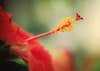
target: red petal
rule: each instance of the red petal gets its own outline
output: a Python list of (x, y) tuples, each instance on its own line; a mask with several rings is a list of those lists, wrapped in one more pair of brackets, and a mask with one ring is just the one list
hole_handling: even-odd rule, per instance
[[(33, 42), (33, 45), (31, 40), (31, 44), (29, 43), (30, 44), (30, 48), (31, 58), (29, 58), (30, 62), (29, 62), (31, 69), (31, 71), (53, 71), (53, 69), (51, 57), (49, 53), (44, 49), (43, 48), (40, 44), (36, 43), (35, 42), (35, 46)], [(36, 65), (34, 63), (35, 61)], [(33, 60), (32, 61), (32, 59), (33, 59)], [(32, 65), (32, 63), (33, 63), (33, 64)]]
[[(26, 39), (32, 36), (32, 35), (26, 32), (22, 29), (16, 24), (11, 22), (11, 18), (12, 18), (10, 14), (6, 13), (1, 7), (0, 9), (0, 40), (2, 40), (9, 44), (14, 45), (23, 44), (23, 43), (25, 40)], [(51, 57), (47, 51), (43, 49), (43, 48), (36, 40), (32, 40), (30, 41), (29, 42), (29, 51), (27, 51), (31, 54), (29, 54), (29, 58), (26, 58), (29, 60), (30, 70), (33, 71), (53, 71), (52, 63), (51, 58)], [(21, 57), (22, 56), (23, 58), (23, 54), (20, 52), (19, 53)]]
[(0, 9), (0, 40), (2, 40), (9, 44), (19, 44), (23, 42), (24, 42), (25, 39), (31, 36), (32, 36), (32, 35), (24, 31), (16, 24), (11, 22), (12, 15), (7, 13), (1, 8)]

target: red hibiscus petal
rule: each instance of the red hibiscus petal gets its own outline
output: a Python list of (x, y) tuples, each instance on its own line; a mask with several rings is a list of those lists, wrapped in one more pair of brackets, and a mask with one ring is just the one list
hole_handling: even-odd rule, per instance
[[(17, 25), (18, 24), (12, 23), (11, 18), (12, 20), (12, 18), (11, 14), (6, 13), (0, 6), (0, 40), (2, 40), (6, 42), (8, 44), (13, 45), (24, 44), (22, 43), (26, 41), (24, 40), (32, 36), (31, 34), (26, 32)], [(50, 54), (45, 50), (43, 48), (36, 40), (32, 40), (28, 42), (29, 49), (28, 51), (29, 55), (24, 57), (26, 58), (25, 59), (29, 61), (28, 63), (29, 63), (30, 70), (33, 71), (53, 71), (52, 63)], [(21, 52), (21, 49), (16, 50), (18, 49), (14, 50), (23, 58), (24, 54), (23, 56), (23, 52)], [(20, 49), (20, 46), (19, 47)]]
[[(35, 66), (36, 69), (39, 67), (41, 67), (37, 70), (35, 70), (36, 71), (53, 71), (53, 69), (51, 57), (49, 53), (42, 47), (44, 46), (41, 46), (41, 45), (37, 43), (34, 45), (34, 43), (32, 43), (32, 40), (30, 44), (29, 42), (31, 56), (33, 59), (34, 60), (36, 61), (36, 65), (38, 66)], [(34, 71), (34, 69), (34, 66), (30, 66), (33, 67), (32, 69), (33, 69), (32, 71)], [(35, 61), (31, 62), (34, 63), (34, 62)]]

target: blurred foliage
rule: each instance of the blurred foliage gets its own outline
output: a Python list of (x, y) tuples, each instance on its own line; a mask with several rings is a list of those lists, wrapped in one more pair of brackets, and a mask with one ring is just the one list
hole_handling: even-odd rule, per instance
[(21, 65), (15, 62), (9, 61), (4, 61), (0, 62), (0, 70), (3, 71), (28, 71), (28, 67), (24, 65)]
[(91, 71), (100, 71), (100, 59), (99, 57), (96, 61), (96, 63), (92, 66)]
[(86, 55), (84, 51), (80, 49), (79, 48), (76, 52), (75, 50), (74, 56), (75, 54), (75, 60), (76, 66), (78, 70), (82, 70), (79, 68), (81, 68), (86, 57)]
[(17, 58), (9, 58), (8, 61), (17, 63), (18, 64), (23, 66), (27, 66), (27, 65), (21, 58), (15, 57)]
[(1, 40), (0, 41), (0, 70), (3, 71), (28, 71), (28, 69), (26, 63), (21, 59), (20, 58), (10, 54), (9, 49), (10, 51), (10, 45), (8, 45), (4, 42)]

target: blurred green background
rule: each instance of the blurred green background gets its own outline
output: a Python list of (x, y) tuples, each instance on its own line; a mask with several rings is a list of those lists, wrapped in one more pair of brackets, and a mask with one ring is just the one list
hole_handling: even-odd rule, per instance
[(54, 27), (64, 18), (68, 16), (74, 18), (76, 12), (80, 13), (84, 18), (84, 20), (82, 21), (77, 22), (77, 23), (74, 30), (71, 32), (58, 33), (58, 34), (48, 36), (40, 39), (39, 42), (46, 48), (50, 50), (57, 48), (66, 48), (70, 49), (74, 52), (76, 59), (76, 63), (79, 68), (81, 64), (87, 56), (97, 58), (97, 60), (95, 64), (91, 70), (92, 71), (100, 71), (100, 63), (99, 59), (100, 49), (100, 42), (99, 44), (100, 38), (100, 18), (100, 0), (10, 0), (10, 2), (8, 4), (7, 10), (13, 14), (13, 21), (17, 23), (24, 29), (31, 33), (35, 34), (36, 35), (48, 31)]

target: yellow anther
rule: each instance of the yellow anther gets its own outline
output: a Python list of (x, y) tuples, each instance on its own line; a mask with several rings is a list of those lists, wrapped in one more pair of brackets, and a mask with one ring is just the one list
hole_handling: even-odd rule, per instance
[(56, 25), (58, 26), (51, 31), (55, 31), (53, 32), (55, 33), (59, 31), (64, 32), (66, 31), (67, 32), (71, 31), (74, 27), (75, 19), (73, 19), (68, 17), (64, 19), (59, 23), (61, 24)]

